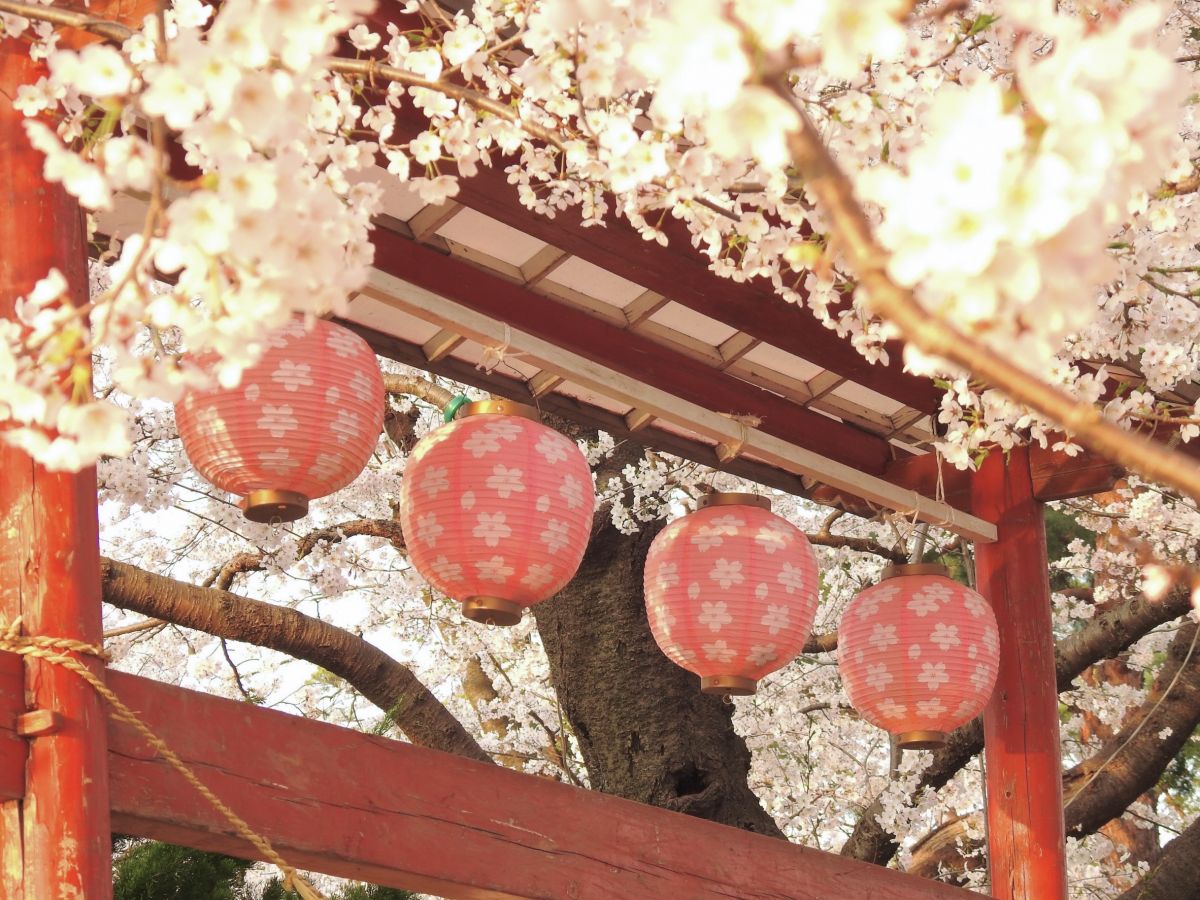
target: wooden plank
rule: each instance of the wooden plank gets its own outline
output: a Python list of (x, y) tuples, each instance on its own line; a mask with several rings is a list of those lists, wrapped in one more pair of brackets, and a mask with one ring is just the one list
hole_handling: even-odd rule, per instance
[[(78, 676), (43, 661), (31, 660), (26, 668), (26, 708), (55, 711), (64, 718), (60, 731), (30, 739), (23, 801), (10, 800), (0, 812), (0, 841), (5, 847), (0, 894), (9, 900), (82, 897), (100, 899), (111, 895), (110, 844), (103, 720), (99, 698)], [(24, 632), (101, 643), (101, 618), (95, 469), (76, 474), (48, 472), (19, 449), (0, 443), (0, 621), (22, 620)], [(87, 300), (87, 248), (83, 217), (77, 205), (59, 186), (46, 184), (42, 176), (43, 155), (30, 147), (23, 128), (24, 117), (10, 105), (19, 85), (36, 80), (45, 70), (30, 60), (24, 47), (11, 40), (0, 44), (0, 317), (12, 317), (15, 301), (54, 267), (63, 273), (71, 288), (71, 300), (79, 305)], [(98, 660), (86, 660), (95, 672), (103, 672)]]
[[(557, 343), (569, 338), (542, 339), (424, 287), (430, 283), (452, 295), (479, 295), (465, 289), (462, 281), (436, 274), (436, 266), (405, 268), (419, 274), (424, 284), (417, 284), (376, 270), (364, 294), (442, 327), (452, 328), (482, 344), (502, 344), (520, 353), (526, 363), (550, 370), (587, 389), (645, 411), (794, 474), (805, 475), (841, 491), (954, 531), (975, 540), (992, 541), (996, 532), (991, 523), (877, 477), (808, 447), (828, 445), (843, 459), (851, 455), (839, 441), (848, 426), (802, 409), (797, 411), (820, 421), (815, 427), (826, 433), (821, 436), (799, 435), (800, 444), (715, 410), (724, 405), (720, 397), (696, 394), (696, 385), (685, 378), (678, 388), (684, 396), (660, 388), (648, 371), (663, 361), (659, 357), (630, 363), (646, 382), (573, 352)], [(518, 300), (505, 294), (506, 283), (493, 279), (494, 300)], [(429, 252), (397, 237), (401, 243), (422, 253)], [(661, 377), (674, 386), (669, 370)], [(740, 403), (733, 410), (745, 411), (748, 404)], [(505, 304), (503, 316), (513, 304)]]
[(997, 522), (997, 541), (975, 546), (977, 590), (992, 604), (999, 623), (1000, 665), (995, 691), (984, 713), (985, 757), (987, 780), (989, 861), (993, 897), (1009, 900), (1065, 900), (1067, 893), (1060, 737), (1050, 591), (1043, 507), (1034, 497), (1027, 449), (1012, 450), (1007, 467), (1002, 454), (991, 454), (973, 480), (974, 508)]
[[(726, 413), (759, 418), (763, 432), (871, 474), (881, 472), (892, 450), (883, 438), (813, 413), (767, 391), (756, 388), (641, 336), (573, 309), (488, 273), (456, 262), (395, 234), (377, 229), (375, 269), (481, 314), (619, 373), (653, 385), (690, 402)], [(502, 333), (486, 336), (476, 334), (468, 336), (487, 345), (505, 340)], [(467, 335), (454, 320), (445, 319), (435, 324)], [(576, 380), (572, 373), (558, 372), (569, 380)]]
[[(7, 801), (20, 800), (24, 794), (24, 777), (28, 746), (27, 742), (16, 734), (16, 721), (18, 716), (25, 711), (24, 694), (24, 667), (20, 657), (10, 653), (0, 653), (0, 806)], [(0, 872), (7, 867), (0, 861)], [(14, 841), (15, 846), (20, 847), (20, 841)], [(0, 874), (0, 886), (5, 883)], [(11, 804), (15, 809), (19, 804)], [(0, 826), (0, 835), (4, 827)]]
[[(811, 900), (869, 896), (875, 900), (952, 900), (974, 896), (957, 888), (706, 821), (402, 743), (120, 673), (109, 672), (108, 683), (214, 791), (295, 866), (453, 898), (723, 898)], [(113, 825), (118, 831), (253, 858), (256, 852), (127, 726), (110, 720), (108, 731)], [(0, 711), (13, 706), (0, 678)], [(0, 769), (12, 767), (13, 760), (0, 756)]]

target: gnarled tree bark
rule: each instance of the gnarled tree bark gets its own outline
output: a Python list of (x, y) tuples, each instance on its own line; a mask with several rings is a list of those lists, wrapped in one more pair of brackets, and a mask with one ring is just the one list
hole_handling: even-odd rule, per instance
[(1139, 882), (1121, 895), (1117, 900), (1178, 900), (1200, 896), (1200, 868), (1197, 864), (1197, 858), (1200, 854), (1200, 818), (1198, 818), (1179, 835), (1168, 843), (1157, 860)]
[(246, 598), (214, 588), (200, 587), (160, 576), (124, 563), (102, 559), (103, 599), (113, 605), (220, 637), (265, 647), (311, 662), (340, 677), (387, 714), (414, 744), (490, 763), (490, 757), (460, 723), (408, 669), (365, 640), (349, 632), (289, 608)]
[(594, 789), (768, 835), (784, 836), (747, 784), (751, 754), (732, 726), (732, 705), (700, 692), (698, 677), (674, 665), (660, 652), (651, 635), (643, 601), (642, 577), (645, 554), (659, 529), (650, 525), (636, 535), (623, 535), (610, 524), (606, 511), (601, 511), (579, 573), (560, 595), (533, 608), (561, 705), (578, 741)]

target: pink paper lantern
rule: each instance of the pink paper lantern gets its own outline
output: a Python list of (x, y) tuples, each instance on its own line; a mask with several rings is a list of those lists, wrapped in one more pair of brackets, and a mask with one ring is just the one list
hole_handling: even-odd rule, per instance
[(708, 496), (698, 511), (674, 521), (657, 536), (648, 553), (644, 574), (644, 592), (652, 633), (663, 652), (676, 664), (699, 675), (703, 692), (718, 694), (754, 694), (757, 680), (788, 663), (800, 653), (811, 631), (819, 599), (818, 563), (804, 533), (771, 511), (768, 498), (742, 493), (719, 493)]
[(588, 463), (573, 441), (538, 421), (535, 409), (508, 401), (496, 400), (467, 404), (454, 421), (425, 436), (409, 455), (401, 486), (399, 515), (411, 563), (429, 584), (461, 603), (463, 615), (476, 621), (506, 626), (519, 622), (525, 608), (553, 596), (571, 580), (582, 560), (592, 525), (595, 503)]
[(901, 747), (918, 749), (942, 746), (948, 733), (981, 713), (991, 694), (997, 676), (999, 656), (997, 622), (990, 606), (978, 593), (950, 579), (943, 566), (922, 564), (888, 567), (881, 582), (859, 593), (845, 609), (838, 631), (840, 672), (852, 706), (868, 721), (896, 735)]
[[(296, 520), (306, 514), (309, 500), (325, 496), (345, 486), (360, 473), (371, 456), (382, 427), (384, 391), (379, 365), (368, 343), (348, 329), (318, 318), (309, 329), (299, 316), (266, 338), (267, 349), (255, 365), (244, 372), (239, 387), (189, 391), (175, 406), (176, 421), (184, 448), (196, 471), (217, 487), (243, 497), (241, 506), (247, 518), (259, 522)], [(201, 365), (212, 365), (213, 359), (200, 358)]]

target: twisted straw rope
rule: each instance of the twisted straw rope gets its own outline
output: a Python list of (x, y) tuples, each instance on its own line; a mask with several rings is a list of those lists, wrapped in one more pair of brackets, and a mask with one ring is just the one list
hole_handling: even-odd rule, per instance
[(104, 682), (77, 659), (64, 653), (73, 652), (107, 661), (111, 656), (100, 647), (75, 639), (21, 635), (19, 619), (0, 628), (0, 648), (25, 657), (40, 659), (73, 672), (90, 685), (109, 705), (113, 717), (129, 725), (225, 818), (238, 834), (250, 843), (270, 862), (277, 866), (284, 876), (283, 887), (296, 893), (304, 900), (328, 900), (277, 853), (267, 839), (258, 834), (239, 816), (221, 801), (139, 716), (118, 697)]

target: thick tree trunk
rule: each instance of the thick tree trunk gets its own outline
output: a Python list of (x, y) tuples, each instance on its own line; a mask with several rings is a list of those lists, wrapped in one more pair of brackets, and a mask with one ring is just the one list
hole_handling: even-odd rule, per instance
[(658, 529), (650, 527), (633, 536), (618, 533), (602, 510), (579, 573), (563, 593), (533, 608), (560, 702), (579, 743), (593, 789), (780, 838), (783, 834), (746, 783), (751, 754), (732, 726), (732, 705), (700, 692), (698, 678), (670, 662), (657, 647), (650, 632), (643, 600), (642, 577), (645, 554)]
[(489, 763), (493, 761), (462, 725), (406, 667), (358, 636), (287, 607), (261, 602), (213, 588), (204, 588), (160, 576), (120, 562), (102, 559), (103, 599), (113, 605), (225, 638), (272, 649), (313, 663), (342, 678), (389, 716), (414, 744)]

